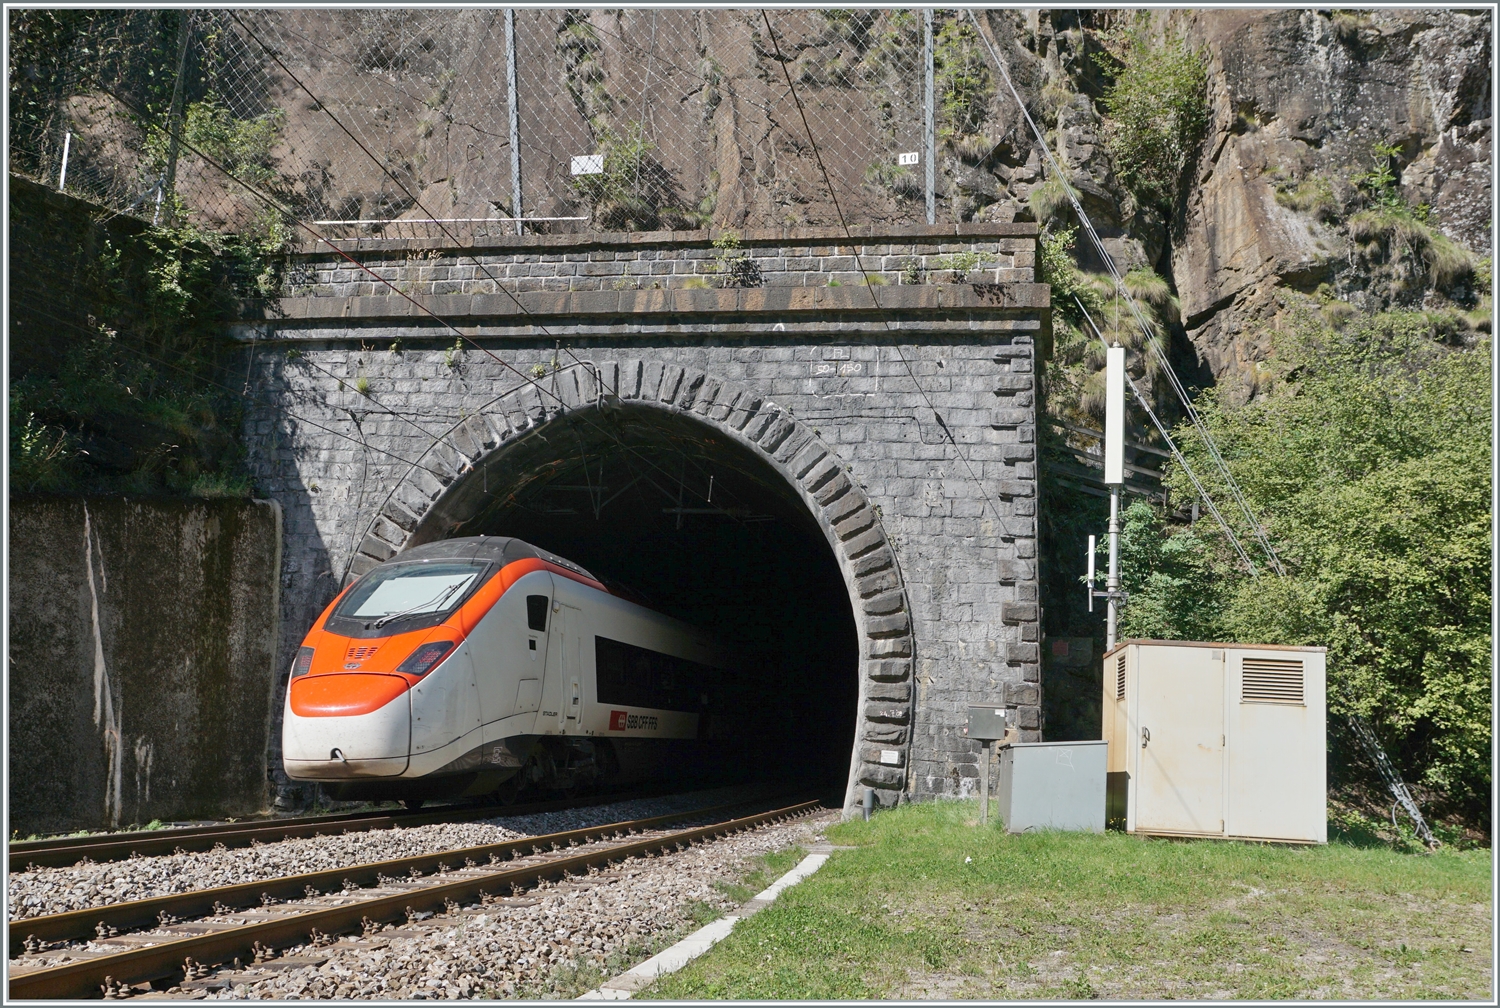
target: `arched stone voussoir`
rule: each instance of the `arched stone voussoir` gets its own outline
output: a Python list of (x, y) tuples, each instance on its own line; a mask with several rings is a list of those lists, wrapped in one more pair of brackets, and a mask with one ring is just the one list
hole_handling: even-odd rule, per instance
[[(639, 359), (624, 359), (590, 367), (576, 366), (557, 373), (557, 395), (546, 395), (538, 386), (551, 390), (550, 378), (518, 386), (487, 405), (463, 433), (461, 450), (448, 449), (467, 473), (442, 482), (417, 466), (407, 472), (372, 519), (349, 570), (354, 577), (407, 546), (442, 536), (447, 503), (466, 481), (530, 432), (560, 418), (622, 408), (663, 410), (687, 417), (725, 438), (754, 449), (783, 477), (818, 522), (844, 576), (860, 642), (859, 711), (845, 807), (858, 805), (865, 787), (874, 788), (882, 806), (896, 803), (905, 786), (910, 732), (892, 728), (911, 724), (913, 696), (908, 686), (914, 647), (909, 603), (898, 564), (880, 515), (837, 452), (790, 412), (746, 386), (703, 371)], [(469, 448), (483, 449), (477, 457), (467, 458)], [(882, 740), (872, 749), (869, 738)]]

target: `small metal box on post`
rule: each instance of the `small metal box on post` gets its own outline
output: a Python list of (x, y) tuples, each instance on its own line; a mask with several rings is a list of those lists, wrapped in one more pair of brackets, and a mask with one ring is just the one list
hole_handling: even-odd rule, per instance
[(1019, 734), (1011, 724), (1010, 706), (1001, 704), (991, 705), (969, 705), (968, 710), (968, 721), (965, 731), (966, 737), (981, 741), (980, 782), (981, 801), (980, 810), (980, 826), (987, 825), (989, 801), (989, 767), (991, 755), (991, 747), (994, 742), (1013, 742), (1018, 740)]

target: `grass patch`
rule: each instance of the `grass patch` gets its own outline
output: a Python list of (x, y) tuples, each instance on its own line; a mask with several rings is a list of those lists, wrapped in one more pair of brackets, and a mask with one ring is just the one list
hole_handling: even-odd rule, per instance
[(1216, 841), (1151, 841), (1121, 834), (1010, 834), (976, 828), (974, 803), (930, 802), (833, 827), (828, 838), (859, 849), (839, 853), (817, 874), (782, 894), (777, 903), (742, 923), (709, 953), (636, 996), (667, 999), (1194, 998), (1480, 998), (1488, 996), (1490, 866), (1487, 850), (1411, 855), (1379, 845), (1305, 848)]
[(1314, 177), (1293, 185), (1289, 183), (1276, 187), (1275, 198), (1278, 204), (1296, 211), (1308, 213), (1322, 221), (1334, 221), (1338, 214), (1338, 206), (1331, 181), (1321, 177)]
[[(680, 912), (685, 921), (679, 926), (650, 936), (613, 952), (601, 963), (587, 959), (572, 960), (557, 967), (538, 979), (517, 985), (513, 995), (493, 986), (483, 987), (480, 994), (487, 999), (506, 997), (535, 1000), (566, 1000), (573, 999), (666, 949), (699, 928), (723, 916), (726, 911), (712, 901), (698, 900), (683, 906)], [(716, 883), (715, 887), (729, 899), (739, 903), (748, 901), (800, 862), (806, 853), (800, 848), (791, 847), (762, 855), (746, 862), (734, 881)]]
[(715, 886), (728, 897), (738, 903), (747, 902), (798, 864), (806, 854), (801, 848), (794, 847), (764, 854), (751, 863), (755, 865), (734, 883), (719, 883)]

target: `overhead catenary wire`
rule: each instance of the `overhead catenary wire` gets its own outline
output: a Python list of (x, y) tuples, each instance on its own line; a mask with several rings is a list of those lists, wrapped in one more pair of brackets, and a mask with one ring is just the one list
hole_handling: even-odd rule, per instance
[[(1046, 161), (1067, 196), (1080, 223), (1111, 278), (1118, 296), (1123, 296), (1133, 319), (1204, 445), (1221, 479), (1278, 576), (1285, 576), (1285, 571), (1275, 550), (1222, 456), (1211, 434), (1194, 407), (1191, 397), (1178, 378), (1156, 336), (1155, 328), (1146, 318), (1125, 284), (1123, 278), (1083, 208), (1077, 193), (1056, 159), (1009, 75), (1007, 64), (1000, 56), (972, 9), (966, 9), (966, 13), (1002, 76)], [(1224, 522), (1223, 527), (1233, 542), (1237, 538), (1228, 524)], [(1236, 550), (1243, 557), (1246, 553), (1236, 542)], [(1258, 576), (1258, 570), (1250, 564), (1252, 576)]]
[[(546, 388), (543, 382), (523, 372), (488, 349), (460, 330), (450, 322), (439, 316), (387, 279), (337, 246), (308, 223), (293, 213), (278, 200), (262, 192), (184, 138), (181, 145), (266, 206), (335, 251), (338, 255), (409, 303), (420, 312), (451, 332), (461, 340), (473, 346), (507, 370), (511, 371), (541, 394), (550, 397), (562, 405), (564, 401), (559, 394)], [(597, 429), (617, 442), (622, 450), (638, 457), (648, 466), (670, 479), (671, 475), (640, 452), (629, 447), (611, 431), (600, 427), (588, 419), (574, 416), (575, 420)], [(139, 116), (142, 122), (158, 130), (163, 128), (137, 106), (116, 92), (105, 88), (106, 93)], [(532, 314), (514, 294), (496, 280), (497, 289), (502, 290), (527, 316)], [(671, 495), (648, 477), (647, 481), (664, 494)], [(543, 324), (533, 322), (545, 335), (552, 335)], [(370, 153), (359, 139), (350, 134), (351, 138), (366, 151)], [(578, 363), (585, 364), (570, 353)]]

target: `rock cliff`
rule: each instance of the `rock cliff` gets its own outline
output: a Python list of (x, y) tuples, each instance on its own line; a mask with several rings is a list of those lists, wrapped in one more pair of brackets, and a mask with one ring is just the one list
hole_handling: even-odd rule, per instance
[[(1491, 245), (1491, 25), (1488, 13), (1417, 9), (1351, 13), (1302, 10), (1155, 12), (1149, 32), (1160, 38), (1182, 38), (1206, 60), (1208, 126), (1187, 170), (1171, 220), (1137, 206), (1118, 181), (1117, 165), (1100, 136), (1107, 117), (1102, 105), (1097, 36), (1119, 23), (1116, 14), (1057, 11), (988, 13), (988, 28), (1002, 41), (1023, 97), (1035, 103), (1057, 158), (1069, 173), (1111, 254), (1124, 266), (1147, 266), (1168, 278), (1179, 298), (1182, 330), (1209, 379), (1234, 382), (1242, 395), (1255, 390), (1255, 362), (1264, 359), (1278, 318), (1304, 293), (1304, 304), (1341, 302), (1353, 309), (1475, 307), (1475, 287), (1462, 259), (1478, 264)], [(1359, 180), (1383, 161), (1376, 148), (1382, 144), (1397, 151), (1389, 160), (1396, 189), (1427, 231), (1403, 240), (1360, 218)], [(1022, 205), (1039, 180), (1035, 155), (1005, 182), (1010, 206)], [(1456, 243), (1459, 262), (1451, 273), (1421, 254), (1431, 231)], [(1000, 95), (990, 128), (1006, 131), (1018, 150), (1027, 146)]]
[[(935, 10), (937, 220), (1005, 220), (1037, 215), (1056, 230), (1074, 223), (991, 53), (991, 42), (1115, 259), (1165, 278), (1181, 309), (1173, 334), (1178, 354), (1200, 384), (1231, 379), (1251, 392), (1269, 330), (1299, 296), (1329, 316), (1396, 305), (1474, 312), (1490, 243), (1491, 12), (1425, 8), (1402, 10), (984, 11), (982, 39), (963, 12)], [(676, 229), (924, 222), (924, 173), (896, 158), (923, 146), (923, 23), (919, 10), (517, 10), (514, 17), (522, 210), (528, 217), (587, 218), (537, 228), (617, 230)], [(311, 218), (486, 218), (513, 207), (505, 17), (497, 10), (275, 11), (195, 14), (196, 60), (188, 63), (189, 131), (242, 171), (275, 172), (282, 190)], [(1196, 129), (1166, 198), (1142, 199), (1138, 165), (1120, 163), (1111, 60), (1125, 31), (1156, 46), (1182, 45), (1204, 61)], [(67, 98), (76, 180), (109, 161), (122, 192), (158, 170), (137, 127), (104, 92)], [(264, 209), (191, 156), (177, 165), (178, 189), (209, 224), (245, 227)], [(602, 174), (572, 175), (574, 157), (604, 154)], [(120, 16), (146, 38), (163, 29), (148, 15)], [(130, 144), (141, 147), (141, 165), (127, 165)], [(77, 60), (95, 59), (83, 34)], [(1098, 271), (1081, 247), (1079, 265)]]

